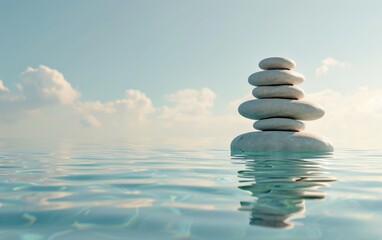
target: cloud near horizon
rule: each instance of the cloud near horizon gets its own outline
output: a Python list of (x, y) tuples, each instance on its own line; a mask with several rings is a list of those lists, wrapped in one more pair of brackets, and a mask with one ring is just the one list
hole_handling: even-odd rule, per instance
[(323, 106), (326, 112), (324, 118), (311, 122), (307, 122), (309, 131), (321, 133), (329, 137), (336, 143), (342, 146), (354, 146), (371, 147), (382, 146), (380, 139), (382, 138), (382, 132), (379, 131), (382, 120), (382, 89), (371, 89), (366, 86), (358, 88), (354, 94), (344, 94), (330, 89), (313, 93), (307, 95), (307, 100), (311, 100)]
[(79, 98), (79, 92), (73, 88), (60, 72), (43, 65), (36, 68), (28, 67), (21, 75), (21, 82), (16, 85), (18, 90), (16, 93), (11, 92), (1, 81), (0, 86), (0, 111), (8, 113), (6, 114), (2, 114), (0, 118), (0, 122), (3, 121), (7, 122), (12, 121), (16, 121), (29, 113), (38, 111), (47, 106), (58, 105), (71, 105)]
[(194, 89), (183, 89), (163, 96), (167, 103), (161, 106), (155, 106), (150, 98), (144, 93), (135, 89), (126, 89), (124, 97), (107, 102), (97, 101), (82, 101), (78, 90), (74, 89), (70, 83), (65, 79), (64, 75), (57, 70), (42, 65), (36, 68), (29, 67), (21, 74), (21, 82), (17, 84), (17, 90), (11, 93), (6, 86), (1, 85), (4, 91), (0, 93), (0, 111), (8, 113), (0, 118), (0, 135), (7, 137), (42, 137), (47, 136), (64, 137), (127, 138), (137, 140), (148, 138), (163, 138), (174, 137), (179, 138), (204, 137), (209, 138), (211, 134), (216, 135), (221, 129), (217, 125), (224, 127), (223, 122), (230, 123), (243, 121), (232, 116), (218, 116), (211, 113), (215, 104), (216, 95), (210, 88)]
[(37, 105), (42, 103), (47, 104), (61, 104), (65, 105), (74, 103), (74, 102), (79, 96), (79, 92), (73, 88), (69, 82), (64, 78), (63, 74), (56, 70), (43, 65), (38, 66), (40, 67), (35, 68), (29, 67), (22, 73), (21, 77), (23, 81), (17, 86), (22, 92), (22, 94), (28, 102), (32, 102)]
[[(0, 119), (0, 134), (4, 137), (28, 137), (85, 138), (126, 139), (135, 143), (151, 141), (156, 142), (199, 143), (206, 139), (211, 143), (228, 145), (232, 138), (241, 133), (254, 130), (252, 128), (253, 121), (241, 117), (237, 112), (237, 106), (252, 96), (244, 96), (227, 103), (228, 108), (225, 112), (217, 114), (215, 110), (217, 95), (210, 89), (206, 87), (201, 89), (183, 89), (163, 96), (167, 103), (161, 106), (156, 106), (147, 94), (135, 89), (127, 89), (122, 98), (107, 102), (95, 101), (81, 101), (79, 92), (71, 86), (62, 73), (46, 66), (40, 66), (36, 68), (28, 68), (22, 75), (22, 81), (18, 84), (19, 90), (15, 93), (9, 91), (0, 91), (0, 110), (4, 113)], [(353, 94), (345, 94), (329, 89), (323, 91), (307, 94), (307, 99), (322, 105), (326, 111), (324, 118), (306, 123), (308, 131), (321, 134), (331, 139), (336, 146), (371, 146), (380, 144), (382, 133), (376, 132), (382, 120), (382, 89), (371, 89), (366, 86), (360, 88)], [(9, 89), (2, 84), (2, 89)]]
[(330, 57), (323, 59), (320, 66), (316, 68), (315, 73), (316, 76), (321, 76), (327, 74), (331, 68), (335, 67), (339, 67), (342, 68), (348, 66), (349, 64), (345, 62), (342, 62), (338, 60), (331, 57)]

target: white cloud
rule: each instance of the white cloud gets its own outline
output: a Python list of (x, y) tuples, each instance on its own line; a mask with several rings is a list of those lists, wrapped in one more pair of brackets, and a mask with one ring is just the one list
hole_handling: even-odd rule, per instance
[(54, 69), (42, 65), (36, 68), (29, 67), (21, 74), (22, 81), (16, 84), (16, 86), (19, 91), (17, 93), (11, 92), (0, 80), (0, 91), (7, 92), (7, 94), (0, 95), (0, 111), (7, 114), (0, 114), (0, 121), (7, 122), (16, 121), (28, 114), (37, 112), (45, 107), (59, 105), (71, 105), (78, 99), (79, 94), (64, 77), (60, 72)]
[(328, 57), (321, 61), (321, 65), (320, 66), (316, 68), (315, 72), (316, 76), (321, 76), (327, 73), (328, 73), (329, 69), (333, 67), (345, 67), (349, 64), (348, 63), (342, 62), (331, 57)]
[(382, 121), (382, 89), (371, 89), (367, 87), (359, 87), (355, 93), (349, 94), (345, 94), (332, 90), (328, 90), (307, 94), (307, 99), (320, 104), (325, 108), (325, 116), (321, 119), (314, 121), (306, 122), (307, 130), (325, 135), (331, 139), (336, 145), (343, 146), (359, 146), (368, 147), (381, 145), (382, 133), (379, 129)]
[[(143, 92), (133, 89), (128, 89), (123, 97), (109, 102), (93, 101), (84, 102), (79, 99), (79, 92), (75, 90), (59, 71), (45, 66), (41, 66), (37, 68), (29, 68), (23, 73), (21, 82), (16, 84), (19, 91), (16, 94), (12, 93), (0, 96), (0, 110), (8, 114), (0, 116), (3, 125), (6, 120), (10, 123), (6, 128), (0, 128), (0, 134), (4, 136), (16, 136), (21, 137), (30, 135), (40, 137), (46, 136), (73, 137), (94, 137), (127, 138), (134, 142), (146, 139), (156, 139), (160, 142), (182, 142), (186, 139), (194, 144), (204, 142), (200, 139), (218, 139), (226, 141), (227, 137), (237, 133), (237, 123), (246, 120), (236, 115), (236, 110), (231, 114), (217, 115), (212, 112), (217, 95), (209, 88), (195, 89), (184, 89), (164, 96), (167, 103), (161, 106), (155, 107), (149, 97)], [(247, 122), (250, 129), (251, 123)]]
[(28, 102), (32, 102), (38, 104), (57, 103), (65, 105), (66, 104), (72, 104), (79, 96), (79, 94), (64, 77), (63, 74), (56, 70), (43, 65), (38, 66), (40, 67), (35, 68), (29, 67), (22, 73), (21, 77), (23, 81), (19, 84), (19, 88), (20, 88), (24, 96)]
[(81, 122), (84, 126), (89, 127), (101, 127), (101, 123), (99, 121), (95, 116), (89, 114), (87, 115), (83, 115), (82, 120), (81, 118)]
[[(242, 121), (242, 119), (230, 114), (218, 116), (211, 112), (214, 106), (216, 95), (211, 89), (205, 88), (200, 89), (185, 89), (163, 96), (169, 103), (155, 108), (150, 98), (138, 90), (127, 90), (124, 98), (118, 99), (108, 102), (78, 102), (77, 106), (77, 110), (81, 117), (82, 124), (89, 127), (94, 126), (92, 132), (87, 132), (86, 135), (96, 135), (108, 138), (123, 138), (136, 143), (146, 141), (154, 141), (158, 144), (175, 143), (191, 144), (193, 145), (213, 141), (216, 145), (218, 139), (220, 143), (227, 145), (227, 136), (230, 137), (235, 134), (240, 127), (234, 127), (237, 120)], [(100, 124), (92, 124), (93, 121)], [(251, 122), (247, 125), (251, 128)]]
[(132, 89), (125, 90), (125, 97), (120, 99), (103, 103), (99, 101), (87, 102), (78, 102), (76, 106), (77, 110), (83, 117), (83, 123), (91, 123), (86, 125), (88, 126), (100, 127), (100, 125), (111, 126), (123, 127), (128, 125), (134, 127), (147, 124), (148, 119), (147, 116), (156, 111), (150, 98), (148, 98), (145, 94), (138, 90)]
[(107, 106), (112, 107), (116, 111), (123, 114), (128, 115), (132, 118), (136, 118), (141, 121), (143, 121), (146, 119), (146, 115), (155, 111), (155, 109), (150, 98), (148, 98), (145, 94), (138, 90), (132, 89), (128, 89), (125, 93), (125, 98), (113, 101), (108, 103)]
[(0, 80), (0, 92), (7, 93), (9, 92), (9, 89), (6, 87), (5, 86), (2, 80)]
[(201, 90), (191, 89), (187, 89), (181, 90), (171, 94), (166, 95), (165, 99), (175, 105), (173, 106), (163, 106), (161, 110), (160, 118), (169, 120), (170, 121), (191, 121), (206, 117), (210, 115), (210, 109), (213, 107), (216, 95), (211, 89), (207, 88), (202, 88)]

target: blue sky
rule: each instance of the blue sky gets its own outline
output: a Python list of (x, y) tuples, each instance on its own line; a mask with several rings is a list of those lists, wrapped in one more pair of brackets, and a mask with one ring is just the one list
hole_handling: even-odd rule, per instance
[[(78, 0), (74, 1), (28, 1), (0, 0), (0, 78), (9, 96), (1, 96), (10, 100), (10, 94), (31, 102), (32, 108), (16, 106), (5, 100), (0, 109), (5, 113), (18, 112), (11, 120), (1, 122), (3, 136), (37, 135), (30, 129), (40, 129), (38, 133), (52, 132), (45, 127), (50, 124), (52, 128), (61, 121), (78, 118), (94, 118), (92, 126), (97, 126), (97, 130), (82, 130), (94, 134), (117, 118), (108, 111), (106, 120), (89, 105), (97, 103), (114, 108), (121, 99), (130, 100), (125, 102), (128, 115), (138, 114), (140, 118), (133, 120), (125, 116), (120, 120), (131, 126), (150, 119), (155, 122), (168, 118), (182, 119), (168, 127), (156, 126), (174, 132), (179, 132), (178, 123), (190, 116), (195, 117), (197, 110), (205, 114), (194, 120), (198, 123), (205, 121), (206, 127), (194, 130), (204, 137), (219, 135), (229, 142), (230, 136), (246, 129), (250, 132), (252, 123), (247, 120), (237, 120), (227, 127), (222, 116), (239, 117), (233, 104), (250, 93), (251, 89), (246, 80), (249, 75), (258, 70), (257, 63), (267, 56), (287, 56), (297, 61), (297, 70), (307, 77), (301, 86), (308, 95), (316, 96), (315, 102), (327, 104), (331, 108), (341, 100), (346, 99), (349, 104), (359, 104), (362, 100), (368, 107), (370, 116), (364, 113), (365, 107), (358, 107), (365, 116), (379, 121), (382, 110), (382, 102), (379, 96), (382, 85), (380, 69), (382, 62), (382, 17), (380, 13), (382, 2), (378, 1), (123, 1)], [(58, 71), (76, 92), (69, 90), (70, 97), (63, 101), (63, 95), (49, 98), (50, 104), (41, 103), (46, 97), (41, 98), (38, 105), (36, 98), (26, 97), (26, 78), (39, 82), (35, 78), (53, 76), (53, 71)], [(342, 135), (329, 125), (346, 123), (345, 112), (343, 118), (330, 116), (330, 109), (320, 126), (318, 122), (313, 131), (322, 131), (332, 139)], [(140, 113), (132, 111), (132, 98), (147, 107), (143, 118)], [(347, 122), (352, 127), (366, 131), (360, 118), (357, 122)], [(214, 130), (207, 126), (216, 119), (205, 120), (214, 116), (220, 119)], [(77, 134), (81, 126), (74, 123), (65, 125)], [(195, 100), (178, 104), (183, 95)], [(141, 135), (130, 129), (124, 135)], [(34, 84), (33, 96), (39, 95)], [(71, 107), (65, 101), (73, 103), (76, 107)], [(37, 71), (26, 71), (29, 66)], [(159, 129), (154, 134), (164, 135)], [(127, 89), (139, 91), (126, 93)], [(223, 136), (224, 129), (231, 129)], [(24, 83), (24, 90), (20, 92), (20, 87)], [(41, 64), (48, 68), (38, 68)], [(370, 97), (360, 97), (361, 93)], [(344, 108), (338, 103), (336, 108)], [(106, 132), (116, 131), (110, 128)]]

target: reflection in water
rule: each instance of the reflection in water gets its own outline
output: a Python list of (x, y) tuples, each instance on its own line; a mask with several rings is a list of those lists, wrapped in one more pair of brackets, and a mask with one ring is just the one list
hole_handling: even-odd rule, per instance
[(237, 156), (233, 157), (233, 161), (241, 163), (244, 159), (245, 169), (238, 172), (241, 185), (238, 187), (243, 190), (251, 192), (255, 200), (250, 202), (246, 201), (241, 202), (240, 210), (251, 211), (250, 224), (271, 227), (280, 228), (293, 227), (293, 224), (289, 220), (303, 215), (305, 210), (305, 199), (323, 199), (326, 194), (318, 189), (322, 186), (329, 186), (328, 182), (334, 181), (334, 179), (324, 175), (322, 165), (326, 158), (330, 158), (330, 154), (316, 153), (286, 153), (268, 154), (264, 153), (250, 156)]

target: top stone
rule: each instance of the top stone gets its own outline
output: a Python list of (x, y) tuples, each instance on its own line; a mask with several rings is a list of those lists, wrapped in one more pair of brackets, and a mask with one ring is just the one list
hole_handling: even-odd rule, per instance
[(286, 58), (278, 57), (271, 57), (269, 58), (263, 59), (263, 60), (259, 62), (259, 67), (264, 70), (281, 69), (286, 69), (290, 70), (294, 68), (296, 65), (294, 61), (290, 59)]

